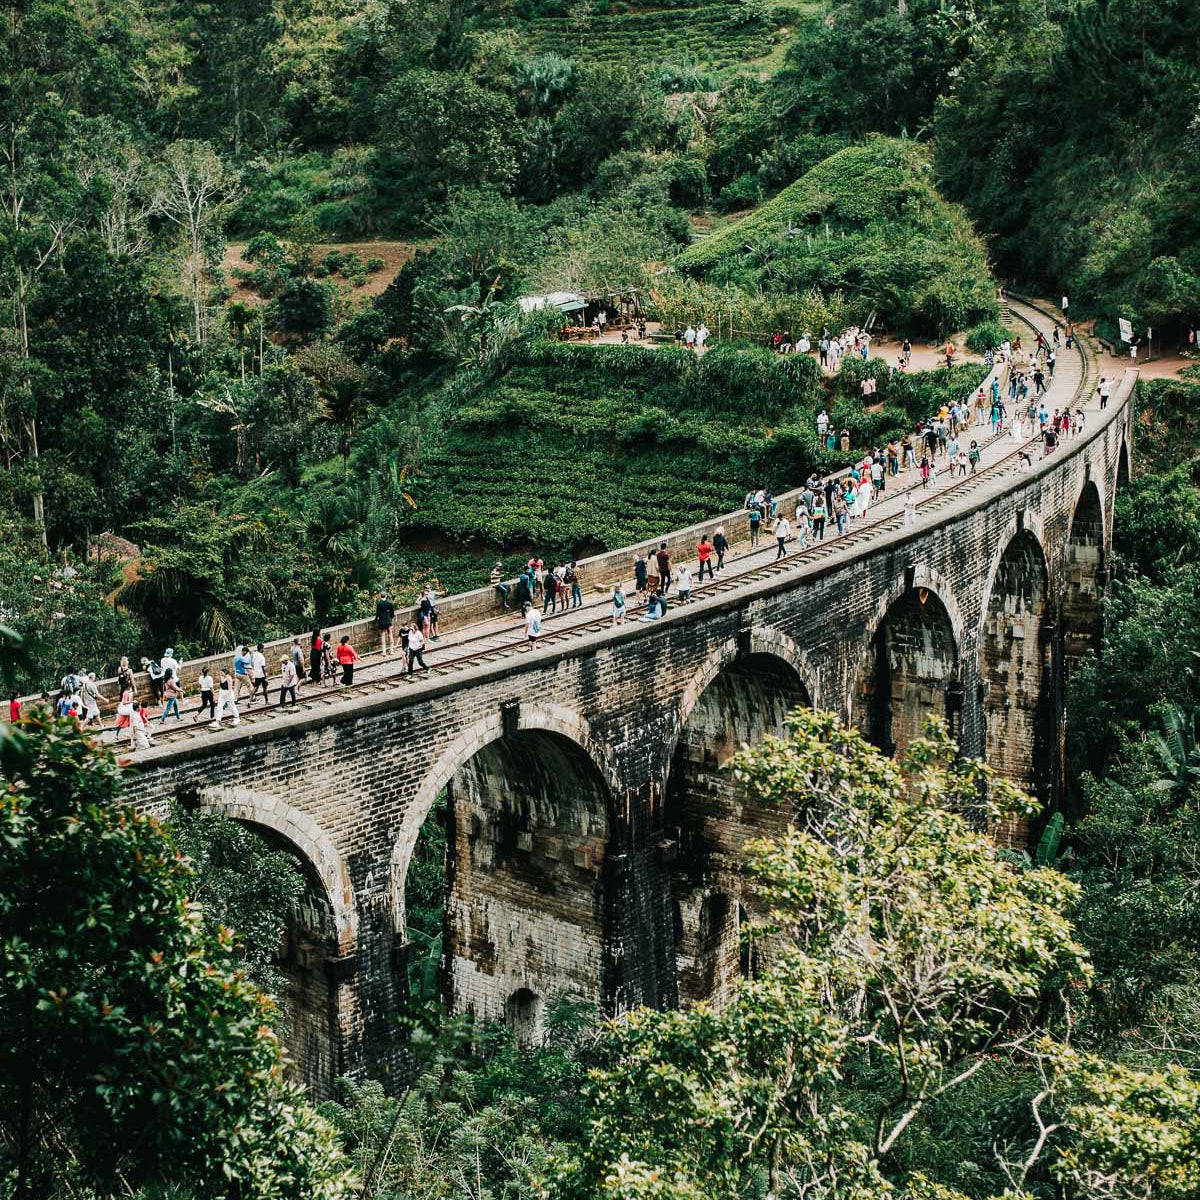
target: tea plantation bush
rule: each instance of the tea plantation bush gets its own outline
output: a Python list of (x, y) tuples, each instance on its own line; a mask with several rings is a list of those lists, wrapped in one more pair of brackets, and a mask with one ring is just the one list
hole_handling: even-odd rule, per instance
[(745, 219), (714, 232), (683, 252), (676, 264), (686, 274), (793, 293), (815, 288), (827, 294), (838, 290), (857, 295), (861, 303), (875, 310), (883, 324), (911, 333), (943, 333), (961, 330), (999, 316), (984, 245), (959, 207), (946, 201), (935, 188), (928, 152), (915, 142), (877, 137), (863, 145), (848, 147), (824, 160)]
[[(853, 363), (830, 397), (812, 356), (781, 357), (759, 348), (715, 347), (702, 357), (675, 348), (601, 347), (536, 343), (512, 371), (467, 393), (456, 387), (431, 442), (427, 442), (412, 489), (419, 507), (403, 516), (415, 544), (423, 533), (478, 548), (536, 549), (545, 556), (591, 553), (639, 541), (737, 507), (749, 487), (763, 485), (782, 491), (799, 484), (813, 468), (825, 473), (852, 457), (820, 447), (815, 434), (815, 414), (827, 406), (836, 428), (850, 428), (854, 450), (882, 443), (953, 396), (970, 394), (984, 374), (975, 366), (887, 379), (886, 365), (874, 358), (862, 367), (880, 374), (880, 411), (864, 411), (856, 390), (862, 369)], [(477, 586), (481, 575), (477, 565), (467, 586)]]
[(812, 358), (778, 358), (767, 351), (715, 348), (702, 358), (671, 348), (561, 346), (548, 343), (535, 347), (522, 364), (457, 406), (423, 456), (414, 490), (419, 507), (407, 517), (408, 525), (498, 545), (528, 544), (567, 550), (621, 546), (738, 506), (748, 487), (761, 483), (781, 490), (801, 481), (814, 466), (824, 470), (838, 464), (816, 445), (814, 417), (824, 399), (819, 371)]
[(660, 11), (626, 13), (603, 15), (598, 11), (584, 28), (574, 16), (536, 17), (521, 28), (524, 36), (538, 54), (553, 53), (567, 57), (605, 63), (693, 61), (714, 68), (728, 67), (767, 53), (773, 22), (765, 9), (747, 3), (720, 3), (663, 6)]

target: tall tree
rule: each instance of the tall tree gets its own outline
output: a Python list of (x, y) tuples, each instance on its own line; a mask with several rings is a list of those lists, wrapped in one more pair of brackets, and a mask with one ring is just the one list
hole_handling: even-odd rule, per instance
[(7, 466), (24, 456), (28, 461), (32, 516), (44, 544), (46, 540), (44, 490), (40, 476), (37, 404), (28, 310), (42, 276), (73, 235), (86, 224), (95, 196), (75, 168), (80, 158), (81, 119), (72, 107), (94, 72), (88, 61), (92, 48), (74, 18), (53, 6), (29, 0), (8, 6), (0, 46), (0, 220), (0, 284), (8, 297), (11, 334), (0, 354), (20, 360), (9, 368), (19, 386), (5, 389), (0, 419), (0, 437)]
[(0, 799), (0, 975), (0, 1022), (0, 1162), (15, 1200), (45, 1196), (62, 1185), (106, 1198), (169, 1182), (217, 1197), (275, 1200), (333, 1200), (346, 1194), (349, 1181), (329, 1129), (283, 1079), (281, 1049), (270, 1027), (272, 1005), (234, 968), (229, 931), (211, 938), (190, 898), (193, 876), (156, 821), (123, 805), (117, 766), (70, 722), (59, 723), (34, 715), (0, 746), (5, 784)]
[(193, 336), (198, 346), (205, 341), (209, 325), (205, 291), (207, 274), (220, 259), (223, 248), (223, 216), (237, 199), (236, 178), (208, 143), (181, 139), (166, 148), (160, 168), (156, 200), (157, 210), (178, 229), (182, 244), (184, 277), (193, 320)]

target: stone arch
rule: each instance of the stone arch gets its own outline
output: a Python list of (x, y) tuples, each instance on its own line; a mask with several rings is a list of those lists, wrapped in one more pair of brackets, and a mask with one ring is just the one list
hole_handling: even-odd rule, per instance
[(1132, 465), (1128, 439), (1125, 432), (1122, 432), (1117, 456), (1115, 484), (1114, 492), (1127, 485), (1132, 477)]
[[(1015, 521), (1002, 543), (985, 591), (979, 642), (979, 673), (984, 685), (984, 757), (988, 763), (1045, 801), (1052, 800), (1060, 761), (1053, 647), (1055, 628), (1049, 564), (1042, 541), (1034, 528)], [(996, 832), (999, 839), (1010, 844), (1023, 844), (1029, 834), (1026, 823), (1020, 822)]]
[(784, 634), (748, 631), (741, 640), (731, 639), (716, 650), (683, 697), (665, 785), (663, 816), (665, 835), (676, 854), (663, 879), (680, 914), (675, 930), (674, 951), (678, 995), (665, 997), (688, 1005), (705, 999), (720, 1005), (728, 998), (739, 975), (739, 914), (745, 890), (742, 874), (744, 845), (750, 839), (779, 835), (792, 815), (777, 806), (762, 804), (724, 767), (741, 744), (784, 733), (786, 713), (798, 704), (812, 703), (806, 658)]
[(778, 659), (794, 671), (804, 691), (807, 703), (815, 705), (820, 702), (820, 672), (811, 666), (807, 653), (795, 640), (781, 631), (767, 627), (754, 627), (743, 634), (741, 645), (737, 637), (729, 638), (712, 650), (700, 668), (693, 676), (680, 698), (676, 723), (668, 743), (665, 764), (669, 772), (677, 742), (696, 705), (714, 680), (740, 656), (757, 655)]
[[(405, 808), (400, 827), (393, 839), (390, 873), (390, 889), (394, 928), (399, 935), (404, 932), (404, 882), (420, 830), (438, 798), (462, 766), (481, 749), (504, 735), (504, 720), (501, 708), (497, 709), (467, 728), (446, 748), (423, 778), (413, 799)], [(579, 714), (562, 706), (545, 704), (531, 705), (519, 704), (516, 716), (516, 730), (540, 730), (558, 734), (577, 745), (597, 765), (614, 795), (621, 791), (620, 779), (609, 751), (594, 735), (587, 720)]]
[(1082, 658), (1099, 651), (1102, 628), (1102, 599), (1105, 587), (1107, 545), (1110, 535), (1111, 508), (1106, 514), (1101, 488), (1089, 476), (1081, 487), (1072, 511), (1065, 552), (1065, 568), (1062, 593), (1063, 648), (1067, 672)]
[(315, 819), (274, 796), (240, 787), (209, 787), (201, 790), (199, 797), (199, 810), (222, 814), (271, 831), (288, 844), (320, 881), (332, 911), (339, 950), (343, 953), (353, 951), (357, 941), (359, 923), (353, 885), (344, 860), (331, 839)]
[(542, 998), (528, 988), (522, 987), (512, 992), (506, 999), (504, 1005), (504, 1021), (513, 1031), (514, 1038), (519, 1045), (527, 1046), (539, 1044), (542, 1040), (544, 1009)]
[(398, 935), (404, 932), (404, 882), (419, 829), (440, 791), (446, 791), (446, 879), (440, 979), (443, 996), (453, 1011), (471, 1012), (483, 1020), (513, 1020), (532, 1038), (537, 1030), (524, 1018), (514, 1019), (513, 997), (527, 992), (537, 999), (559, 991), (598, 1001), (604, 999), (607, 966), (605, 870), (609, 843), (614, 777), (582, 717), (556, 706), (514, 706), (483, 718), (446, 750), (407, 809), (401, 834), (394, 843), (392, 869), (393, 905)]
[(902, 752), (911, 740), (920, 736), (926, 719), (934, 715), (946, 718), (953, 732), (960, 732), (962, 700), (961, 656), (966, 638), (966, 624), (952, 589), (939, 571), (920, 564), (902, 574), (880, 598), (859, 646), (854, 688), (845, 702), (851, 720), (873, 743), (889, 754)]
[(288, 915), (286, 943), (281, 948), (279, 970), (283, 980), (282, 1002), (285, 1015), (283, 1040), (298, 1076), (316, 1096), (332, 1096), (336, 1078), (347, 1071), (350, 1057), (357, 1053), (355, 1031), (359, 1009), (356, 978), (359, 920), (354, 888), (345, 862), (329, 835), (314, 818), (274, 796), (241, 787), (209, 787), (198, 792), (199, 811), (222, 814), (263, 830), (268, 840), (282, 846), (300, 860), (309, 888), (297, 909)]
[(1049, 570), (1050, 553), (1047, 549), (1048, 543), (1043, 519), (1033, 510), (1023, 509), (1011, 517), (996, 542), (996, 548), (988, 568), (982, 592), (983, 599), (978, 634), (982, 638), (989, 604), (1004, 557), (1012, 540), (1023, 532), (1028, 533), (1037, 543)]

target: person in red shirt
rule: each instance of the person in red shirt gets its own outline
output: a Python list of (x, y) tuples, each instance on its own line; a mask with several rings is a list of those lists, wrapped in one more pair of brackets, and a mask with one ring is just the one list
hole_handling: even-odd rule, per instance
[(710, 581), (714, 577), (714, 573), (711, 558), (713, 551), (713, 545), (706, 535), (702, 535), (697, 547), (699, 565), (698, 582), (703, 582), (706, 567)]
[(342, 677), (341, 682), (342, 686), (351, 686), (353, 681), (354, 666), (359, 657), (357, 653), (350, 644), (349, 635), (343, 635), (335, 652), (336, 659), (342, 668)]
[(21, 707), (18, 695), (15, 692), (10, 699), (10, 723), (15, 724), (20, 720), (21, 714)]

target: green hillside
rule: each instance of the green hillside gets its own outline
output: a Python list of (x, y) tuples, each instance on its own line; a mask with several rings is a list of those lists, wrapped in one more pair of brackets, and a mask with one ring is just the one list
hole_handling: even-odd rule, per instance
[(891, 138), (875, 138), (831, 155), (744, 219), (726, 225), (688, 247), (676, 261), (679, 269), (687, 274), (793, 292), (815, 287), (826, 293), (839, 290), (856, 294), (888, 323), (911, 323), (931, 333), (959, 330), (996, 315), (995, 293), (984, 245), (960, 207), (945, 200), (938, 191), (928, 151), (915, 142)]

